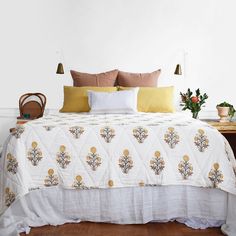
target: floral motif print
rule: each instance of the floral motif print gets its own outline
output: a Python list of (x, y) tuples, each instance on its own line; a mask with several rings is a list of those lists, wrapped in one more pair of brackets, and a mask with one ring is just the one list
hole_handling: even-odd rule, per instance
[(78, 126), (74, 126), (69, 129), (69, 130), (74, 137), (74, 138), (78, 139), (81, 135), (82, 133), (83, 135), (84, 129), (85, 128)]
[(7, 166), (7, 171), (13, 173), (11, 174), (16, 174), (18, 166), (18, 162), (17, 162), (16, 158), (9, 153), (7, 155), (7, 161), (8, 159)]
[(164, 136), (164, 139), (167, 144), (168, 144), (171, 149), (175, 148), (175, 147), (179, 142), (179, 136), (176, 131), (175, 131), (173, 127), (169, 127), (168, 130)]
[(219, 163), (214, 163), (213, 167), (210, 171), (208, 175), (208, 177), (212, 183), (214, 188), (217, 188), (219, 184), (223, 182), (224, 178), (224, 177), (222, 173), (223, 172), (219, 170)]
[(42, 126), (44, 127), (46, 131), (50, 131), (56, 126)]
[(140, 127), (138, 127), (134, 129), (133, 130), (133, 135), (137, 140), (139, 143), (143, 143), (144, 141), (148, 136), (148, 130), (144, 128), (139, 126)]
[(108, 143), (112, 142), (111, 141), (115, 136), (115, 130), (107, 126), (105, 127), (100, 130), (100, 134), (103, 139), (104, 137), (104, 140)]
[(87, 188), (82, 180), (82, 176), (79, 175), (75, 177), (75, 180), (72, 186), (73, 187), (77, 189), (88, 189), (88, 186)]
[(128, 173), (133, 166), (133, 162), (131, 156), (129, 156), (129, 152), (126, 148), (123, 152), (123, 154), (120, 158), (119, 161), (119, 165), (121, 169), (124, 174), (128, 174)]
[(191, 163), (189, 163), (189, 156), (185, 155), (184, 154), (183, 159), (178, 165), (178, 169), (183, 178), (183, 179), (187, 180), (186, 179), (193, 174), (193, 167)]
[(205, 131), (201, 129), (199, 129), (197, 134), (196, 135), (194, 139), (194, 142), (196, 146), (200, 152), (204, 152), (205, 150), (206, 149), (207, 149), (209, 145), (209, 141), (206, 135), (205, 136)]
[(59, 182), (58, 177), (58, 176), (54, 174), (54, 170), (53, 169), (49, 169), (48, 172), (48, 177), (47, 175), (44, 181), (44, 185), (48, 187), (50, 186), (54, 186), (58, 185)]
[(66, 147), (63, 145), (60, 146), (60, 151), (57, 153), (56, 160), (60, 166), (60, 167), (64, 169), (69, 165), (71, 157), (70, 156), (68, 153), (67, 151), (66, 153)]
[(165, 167), (165, 163), (163, 158), (161, 157), (161, 153), (158, 151), (157, 151), (153, 154), (156, 156), (151, 159), (153, 160), (150, 160), (150, 168), (154, 171), (155, 175), (159, 175)]
[(18, 140), (21, 136), (21, 135), (24, 131), (24, 127), (21, 125), (17, 125), (15, 129), (13, 130), (12, 135), (15, 136)]
[(27, 155), (28, 155), (27, 157), (30, 162), (31, 160), (31, 162), (33, 166), (37, 166), (40, 160), (43, 158), (42, 153), (40, 149), (41, 148), (36, 147), (38, 146), (37, 142), (32, 142), (32, 148), (29, 150)]
[(6, 189), (5, 187), (5, 205), (8, 207), (14, 202), (15, 198), (15, 193), (10, 190), (11, 189), (7, 187)]
[(95, 147), (91, 147), (90, 152), (87, 156), (86, 159), (88, 160), (86, 161), (89, 166), (90, 166), (93, 171), (97, 171), (96, 170), (101, 164), (101, 159), (99, 155), (99, 154), (96, 153), (96, 151), (97, 151)]

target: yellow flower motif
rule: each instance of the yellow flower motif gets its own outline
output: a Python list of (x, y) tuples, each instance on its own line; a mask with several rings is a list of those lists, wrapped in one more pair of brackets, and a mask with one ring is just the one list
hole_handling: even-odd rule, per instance
[(54, 174), (54, 170), (53, 169), (49, 169), (48, 172), (49, 176), (52, 176)]
[(83, 134), (84, 130), (84, 128), (79, 126), (74, 126), (70, 128), (69, 127), (69, 132), (73, 135), (75, 139), (79, 139), (79, 137)]
[(82, 181), (82, 178), (79, 174), (78, 176), (77, 174), (76, 179), (78, 182)]
[(179, 142), (179, 136), (178, 134), (173, 127), (169, 127), (165, 135), (164, 136), (164, 141), (168, 144), (171, 149), (175, 148), (175, 147)]
[(78, 175), (75, 177), (75, 180), (72, 186), (73, 187), (77, 189), (88, 189), (88, 186), (87, 188), (82, 180), (83, 179), (82, 176)]
[(120, 157), (119, 162), (119, 166), (124, 174), (128, 174), (128, 173), (133, 166), (133, 162), (131, 156), (129, 156), (129, 151), (130, 150), (126, 149), (123, 151), (123, 155)]
[(64, 169), (69, 165), (71, 157), (70, 156), (68, 153), (67, 151), (66, 153), (66, 147), (63, 145), (61, 145), (59, 149), (59, 152), (57, 153), (56, 160), (59, 165), (60, 165), (60, 167)]
[(61, 145), (60, 148), (60, 152), (65, 152), (66, 148), (64, 145)]
[(178, 169), (184, 180), (185, 179), (186, 179), (193, 174), (193, 167), (191, 163), (189, 163), (189, 157), (188, 155), (184, 155), (183, 158), (183, 159), (178, 165)]
[(111, 187), (115, 186), (114, 185), (114, 184), (113, 180), (109, 180), (108, 182), (108, 186)]
[(210, 171), (208, 175), (208, 177), (212, 183), (214, 188), (217, 188), (219, 184), (223, 182), (224, 178), (224, 177), (221, 170), (219, 169), (220, 167), (219, 163), (215, 163), (214, 162), (213, 167)]
[(90, 151), (92, 152), (90, 153), (96, 153), (96, 148), (95, 147), (91, 147)]
[(104, 137), (104, 140), (108, 143), (112, 142), (111, 141), (115, 136), (115, 130), (109, 127), (110, 126), (106, 126), (100, 130), (100, 134), (103, 139)]
[(161, 156), (159, 155), (161, 155), (159, 151), (157, 151), (156, 150), (155, 155), (157, 158)]
[(124, 156), (128, 156), (129, 155), (129, 151), (130, 150), (126, 149), (123, 151)]
[(48, 172), (48, 177), (47, 175), (44, 181), (45, 184), (44, 185), (48, 187), (50, 186), (54, 186), (58, 185), (59, 181), (58, 176), (56, 175), (54, 175), (54, 171), (53, 169), (49, 169)]
[(11, 191), (9, 187), (6, 187), (5, 190), (5, 204), (8, 208), (15, 200), (15, 193)]
[(18, 163), (15, 157), (13, 157), (9, 152), (7, 155), (7, 171), (13, 173), (11, 174), (16, 174), (17, 172), (18, 167)]
[(148, 130), (145, 128), (138, 126), (140, 127), (138, 127), (134, 129), (133, 130), (133, 136), (136, 138), (139, 143), (143, 143), (148, 136)]
[(90, 166), (93, 171), (97, 171), (95, 170), (102, 164), (101, 159), (98, 153), (96, 153), (97, 151), (96, 147), (91, 147), (90, 150), (90, 154), (89, 152), (86, 158), (88, 160), (86, 161), (89, 166)]
[(189, 161), (189, 156), (185, 155), (184, 154), (183, 159), (186, 163), (187, 162)]
[(170, 127), (167, 129), (171, 132), (175, 131), (174, 130), (174, 128), (172, 127)]
[(150, 160), (150, 168), (154, 171), (155, 175), (159, 175), (163, 170), (165, 167), (165, 162), (163, 158), (161, 157), (161, 153), (159, 151), (155, 151), (154, 155), (156, 156), (154, 157)]
[(36, 143), (38, 142), (32, 142), (32, 148), (36, 148), (38, 144)]
[(39, 147), (38, 149), (38, 145), (37, 142), (33, 141), (35, 142), (32, 142), (31, 146), (32, 148), (28, 151), (27, 155), (28, 155), (27, 157), (30, 162), (31, 162), (33, 166), (37, 166), (40, 160), (43, 158), (42, 153), (40, 149)]
[(203, 129), (200, 129), (198, 130), (199, 134), (203, 135), (205, 132)]
[(194, 142), (196, 146), (200, 152), (204, 152), (208, 147), (209, 145), (209, 141), (206, 135), (205, 136), (205, 131), (201, 129), (199, 129), (198, 132), (194, 138)]
[(214, 167), (215, 170), (218, 170), (219, 168), (219, 163), (214, 163), (213, 167)]

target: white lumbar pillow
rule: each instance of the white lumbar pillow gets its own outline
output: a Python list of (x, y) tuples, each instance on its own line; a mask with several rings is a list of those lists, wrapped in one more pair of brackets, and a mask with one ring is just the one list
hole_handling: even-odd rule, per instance
[(133, 89), (124, 91), (110, 92), (102, 92), (88, 91), (88, 102), (91, 110), (89, 111), (92, 113), (103, 113), (101, 114), (108, 113), (133, 113), (137, 112), (137, 97), (139, 88), (135, 88)]

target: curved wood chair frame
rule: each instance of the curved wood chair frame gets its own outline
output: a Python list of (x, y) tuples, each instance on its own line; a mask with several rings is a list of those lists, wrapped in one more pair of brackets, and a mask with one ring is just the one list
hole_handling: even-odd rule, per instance
[[(34, 119), (42, 117), (45, 109), (46, 103), (46, 97), (44, 94), (40, 93), (28, 93), (23, 95), (22, 95), (19, 100), (19, 103), (20, 117), (24, 118), (24, 106), (28, 106), (27, 105), (35, 107), (35, 108), (37, 111), (35, 116), (31, 117), (30, 118), (30, 119)], [(34, 99), (30, 100), (30, 97), (36, 97), (40, 100), (38, 101)], [(30, 115), (30, 110), (29, 113)]]

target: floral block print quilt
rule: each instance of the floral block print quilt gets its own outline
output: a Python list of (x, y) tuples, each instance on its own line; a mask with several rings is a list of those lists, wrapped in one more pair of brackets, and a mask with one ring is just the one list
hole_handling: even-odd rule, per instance
[(52, 114), (17, 127), (11, 134), (5, 144), (3, 154), (0, 160), (0, 209), (1, 213), (17, 199), (31, 191), (41, 188), (47, 188), (57, 186), (78, 190), (87, 190), (95, 188), (115, 188), (139, 186), (180, 185), (188, 185), (211, 188), (217, 188), (236, 195), (236, 166), (233, 153), (226, 139), (215, 129), (206, 123), (187, 117), (181, 113), (168, 114), (154, 113), (141, 113), (125, 115), (119, 114), (89, 115), (85, 113), (77, 114), (71, 113), (67, 114)]

